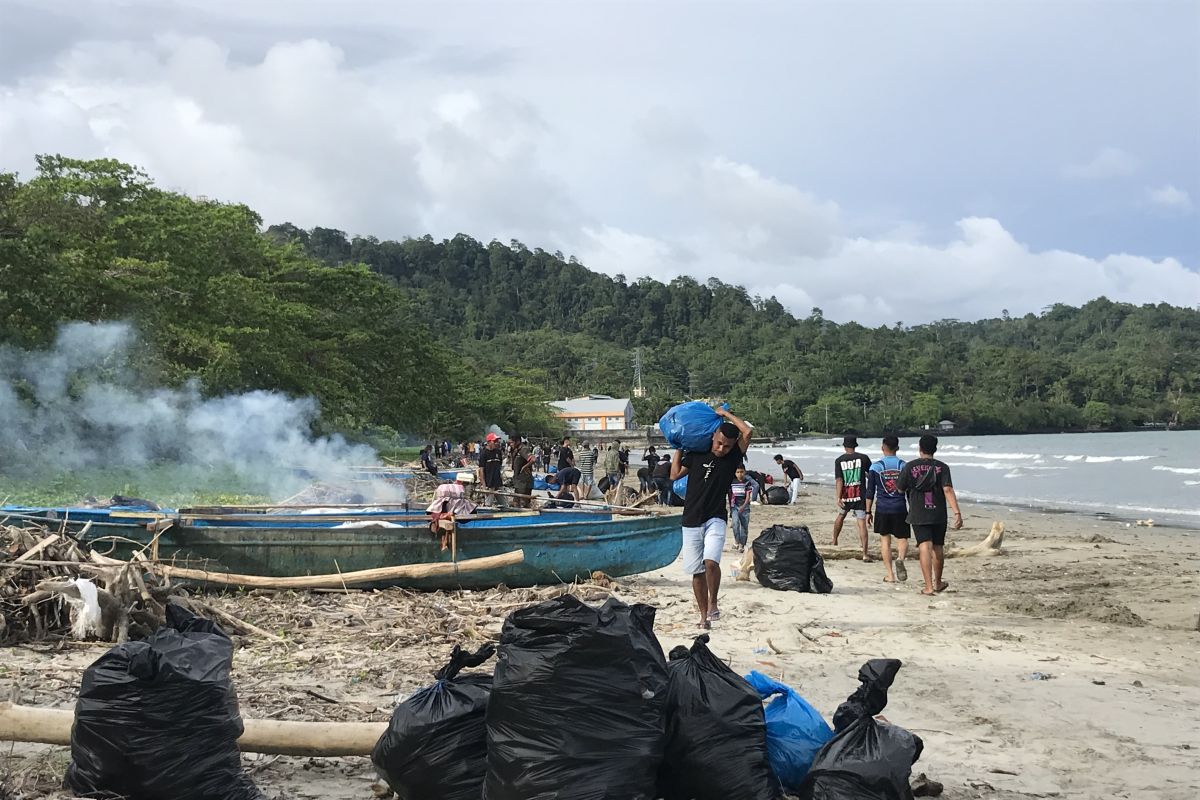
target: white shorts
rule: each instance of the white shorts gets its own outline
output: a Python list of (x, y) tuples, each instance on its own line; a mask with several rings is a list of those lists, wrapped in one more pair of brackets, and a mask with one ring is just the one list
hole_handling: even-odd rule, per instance
[(704, 560), (712, 561), (719, 564), (726, 539), (727, 520), (719, 518), (710, 518), (700, 527), (682, 527), (683, 541), (682, 550), (685, 572), (690, 575), (705, 573)]

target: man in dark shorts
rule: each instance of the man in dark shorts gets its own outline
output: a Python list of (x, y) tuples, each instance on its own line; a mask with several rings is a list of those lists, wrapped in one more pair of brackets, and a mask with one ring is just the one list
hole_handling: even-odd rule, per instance
[(963, 520), (953, 485), (949, 466), (934, 458), (938, 442), (937, 436), (925, 435), (919, 439), (919, 458), (904, 465), (896, 480), (897, 487), (906, 493), (908, 502), (908, 521), (911, 525), (919, 548), (920, 563), (925, 586), (922, 590), (922, 595), (934, 595), (949, 587), (942, 579), (944, 562), (944, 546), (948, 523), (947, 507), (954, 512), (953, 530), (961, 529)]
[(871, 561), (868, 551), (867, 512), (865, 493), (871, 461), (868, 457), (855, 451), (858, 445), (855, 435), (846, 435), (843, 441), (844, 453), (835, 460), (834, 470), (835, 478), (835, 493), (838, 509), (833, 528), (833, 544), (837, 545), (846, 515), (853, 515), (857, 524), (862, 552), (862, 560), (867, 563)]
[(719, 619), (718, 596), (721, 576), (720, 559), (725, 544), (728, 506), (727, 498), (738, 468), (742, 467), (752, 434), (750, 426), (722, 406), (715, 412), (725, 419), (712, 437), (709, 450), (700, 452), (675, 451), (671, 463), (670, 479), (674, 481), (686, 475), (688, 479), (682, 519), (683, 539), (682, 556), (686, 572), (692, 576), (692, 587), (700, 615), (700, 626), (705, 629), (711, 628), (711, 623)]
[[(896, 436), (885, 436), (881, 443), (882, 459), (872, 463), (869, 470), (866, 496), (868, 521), (873, 521), (874, 532), (880, 535), (880, 547), (886, 571), (885, 582), (906, 581), (907, 573), (905, 563), (911, 531), (907, 521), (907, 508), (905, 494), (896, 487), (896, 479), (906, 463), (896, 455), (900, 443)], [(897, 539), (898, 559), (893, 570), (891, 546), (892, 536)]]
[(546, 476), (546, 483), (559, 486), (559, 491), (553, 496), (558, 502), (555, 507), (572, 507), (575, 501), (579, 499), (578, 485), (580, 478), (580, 471), (573, 467), (568, 467)]

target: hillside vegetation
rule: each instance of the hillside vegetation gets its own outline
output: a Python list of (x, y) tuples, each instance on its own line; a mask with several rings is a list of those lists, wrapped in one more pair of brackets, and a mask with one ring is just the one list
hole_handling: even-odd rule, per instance
[(664, 407), (685, 397), (723, 397), (766, 432), (912, 429), (947, 418), (974, 432), (1124, 428), (1150, 422), (1200, 425), (1200, 311), (1163, 304), (1140, 307), (1097, 299), (1080, 308), (1056, 305), (1025, 317), (872, 327), (826, 321), (819, 308), (798, 319), (773, 298), (761, 298), (721, 281), (628, 279), (597, 274), (573, 260), (516, 242), (483, 244), (463, 234), (442, 242), (427, 236), (390, 242), (284, 223), (267, 228), (248, 207), (163, 191), (138, 169), (112, 160), (85, 161), (45, 155), (31, 180), (0, 173), (0, 345), (44, 348), (66, 320), (132, 320), (143, 335), (138, 367), (147, 380), (173, 386), (197, 378), (208, 394), (265, 388), (319, 399), (324, 429), (364, 435), (372, 431), (475, 436), (490, 422), (524, 433), (554, 430), (544, 400), (590, 392), (628, 396), (639, 348), (648, 396), (636, 402), (639, 422), (651, 422)]

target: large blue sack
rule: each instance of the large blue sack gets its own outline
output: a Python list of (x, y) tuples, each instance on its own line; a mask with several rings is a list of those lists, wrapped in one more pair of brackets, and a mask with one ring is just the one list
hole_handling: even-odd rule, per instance
[(792, 688), (753, 670), (746, 679), (764, 700), (774, 695), (778, 695), (765, 709), (768, 757), (771, 768), (784, 787), (790, 790), (799, 789), (811, 767), (818, 752), (835, 734), (817, 711)]
[(685, 475), (674, 481), (672, 485), (672, 491), (681, 499), (686, 499), (687, 483), (689, 476)]
[(711, 447), (711, 438), (722, 422), (722, 418), (706, 403), (694, 401), (677, 405), (667, 411), (660, 419), (659, 426), (662, 434), (673, 448), (699, 452), (708, 451)]

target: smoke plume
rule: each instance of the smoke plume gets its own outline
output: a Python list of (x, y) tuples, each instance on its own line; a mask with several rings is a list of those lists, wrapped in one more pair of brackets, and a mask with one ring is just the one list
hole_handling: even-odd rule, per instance
[[(292, 398), (270, 390), (218, 397), (204, 397), (195, 382), (178, 389), (145, 387), (131, 365), (138, 338), (128, 323), (75, 323), (63, 325), (51, 349), (31, 352), (0, 346), (0, 426), (9, 445), (0, 467), (11, 475), (37, 476), (112, 465), (135, 472), (185, 466), (211, 473), (233, 473), (242, 491), (280, 497), (313, 479), (344, 482), (351, 473), (350, 467), (378, 463), (373, 448), (349, 443), (340, 436), (316, 437), (311, 431), (320, 409), (312, 398)], [(302, 479), (299, 469), (310, 474)]]

